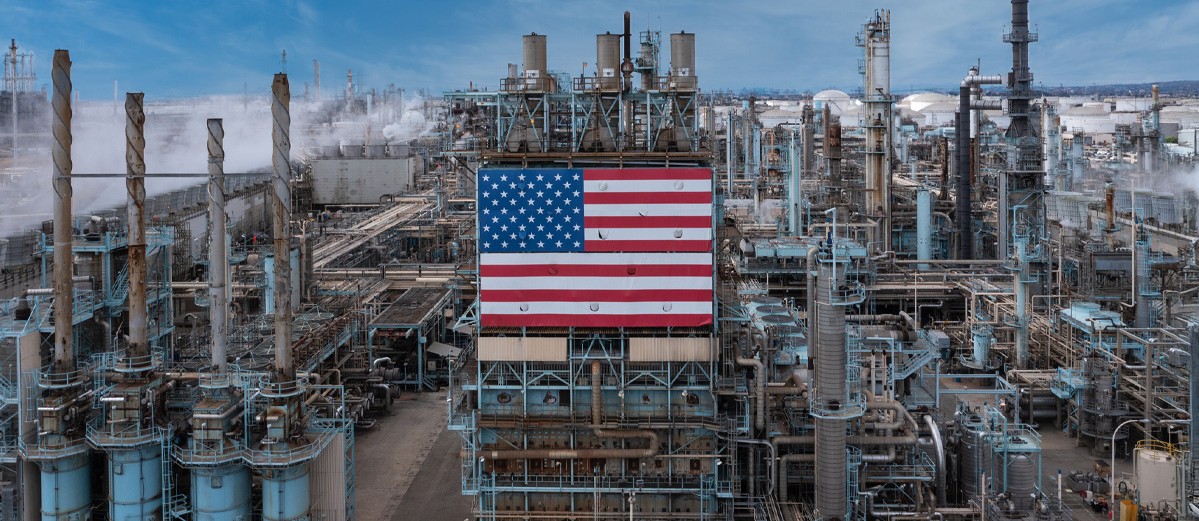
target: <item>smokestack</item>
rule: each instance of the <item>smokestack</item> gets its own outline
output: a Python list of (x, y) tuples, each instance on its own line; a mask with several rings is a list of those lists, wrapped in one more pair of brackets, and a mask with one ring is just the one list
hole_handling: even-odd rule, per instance
[(1110, 233), (1115, 231), (1114, 220), (1114, 202), (1115, 188), (1113, 183), (1107, 182), (1105, 188), (1105, 217), (1107, 221), (1106, 226), (1106, 231)]
[(320, 65), (318, 60), (314, 59), (313, 61), (314, 75), (314, 99), (319, 102), (320, 99)]
[(72, 186), (70, 178), (73, 168), (71, 153), (72, 141), (71, 127), (72, 113), (71, 101), (72, 87), (70, 76), (71, 61), (67, 50), (56, 50), (53, 58), (52, 73), (53, 90), (52, 97), (54, 142), (52, 147), (54, 202), (54, 246), (53, 257), (55, 333), (54, 358), (55, 369), (60, 372), (72, 371), (75, 367), (72, 322), (68, 317), (73, 317), (73, 276)]
[(291, 324), (290, 243), (291, 198), (290, 187), (290, 116), (289, 112), (290, 94), (287, 74), (275, 74), (272, 86), (273, 150), (272, 208), (274, 265), (273, 270), (275, 292), (274, 305), (274, 323), (275, 365), (277, 381), (288, 381), (294, 379), (294, 370), (291, 354)]
[(209, 269), (210, 323), (212, 342), (212, 364), (216, 374), (225, 374), (227, 366), (226, 343), (227, 339), (228, 285), (228, 263), (226, 247), (226, 224), (223, 161), (224, 161), (223, 138), (223, 123), (221, 119), (207, 119), (208, 139), (209, 179), (208, 185), (209, 201)]
[(145, 363), (149, 354), (147, 324), (147, 270), (144, 209), (146, 193), (144, 188), (146, 168), (144, 156), (145, 147), (144, 130), (145, 117), (143, 107), (144, 93), (127, 93), (125, 103), (126, 115), (127, 211), (129, 304), (128, 343), (127, 358), (130, 362)]
[[(955, 133), (956, 147), (955, 154), (957, 161), (957, 183), (955, 209), (955, 217), (958, 227), (958, 258), (964, 260), (973, 259), (973, 236), (971, 216), (971, 164), (970, 141), (970, 99), (971, 83), (968, 79), (961, 82), (959, 93), (959, 106), (956, 123)], [(1004, 256), (1007, 252), (998, 252), (999, 256)], [(1006, 234), (1007, 230), (1001, 230), (1000, 234)], [(1000, 212), (1007, 211), (1001, 208)]]
[(624, 78), (623, 82), (625, 92), (631, 90), (632, 86), (632, 82), (631, 78), (634, 68), (631, 58), (631, 15), (629, 11), (624, 11), (624, 21), (623, 44), (624, 58), (621, 67), (621, 72)]

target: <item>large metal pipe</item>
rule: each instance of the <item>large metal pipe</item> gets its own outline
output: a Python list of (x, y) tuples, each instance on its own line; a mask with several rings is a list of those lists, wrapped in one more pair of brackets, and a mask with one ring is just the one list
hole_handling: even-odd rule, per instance
[[(917, 190), (917, 215), (916, 219), (917, 223), (917, 260), (927, 260), (931, 259), (932, 211), (932, 206), (931, 195), (928, 189), (922, 187)], [(928, 270), (930, 266), (926, 263), (918, 264), (918, 269), (924, 271)]]
[(937, 425), (931, 415), (924, 415), (924, 421), (930, 430), (937, 459), (937, 478), (936, 476), (937, 488), (936, 492), (937, 498), (937, 506), (942, 506), (946, 504), (946, 478), (947, 470), (944, 445)]
[(621, 65), (621, 72), (623, 79), (624, 90), (627, 92), (632, 89), (632, 82), (631, 78), (634, 68), (631, 58), (631, 12), (625, 11), (623, 17), (623, 61)]
[(144, 93), (126, 93), (126, 141), (127, 189), (128, 279), (129, 289), (128, 348), (127, 357), (131, 360), (145, 360), (149, 355), (147, 320), (147, 269), (145, 227), (145, 145), (144, 130), (145, 116), (143, 108)]
[(633, 438), (638, 437), (647, 439), (647, 447), (643, 449), (527, 449), (478, 451), (481, 456), (489, 460), (538, 459), (579, 459), (602, 458), (651, 458), (657, 456), (659, 449), (659, 440), (657, 434), (648, 430), (620, 431), (596, 430), (596, 435), (600, 437), (625, 438)]
[[(970, 125), (971, 111), (971, 94), (974, 87), (981, 85), (1002, 83), (1002, 77), (998, 75), (979, 75), (977, 69), (971, 69), (966, 77), (961, 81), (959, 91), (959, 105), (955, 128), (957, 179), (957, 185), (955, 207), (955, 220), (958, 226), (958, 259), (972, 259), (974, 242), (971, 214), (972, 184), (972, 163)], [(1006, 252), (1000, 251), (1000, 257), (1004, 256)], [(1000, 234), (1007, 234), (1005, 230)]]
[(207, 119), (208, 142), (208, 162), (209, 178), (208, 183), (209, 205), (209, 257), (208, 290), (210, 301), (210, 325), (212, 348), (212, 366), (219, 375), (225, 373), (227, 366), (227, 333), (229, 297), (228, 257), (226, 247), (226, 223), (223, 163), (224, 159), (223, 138), (223, 120), (215, 119)]
[(272, 191), (273, 249), (274, 255), (273, 278), (275, 291), (274, 306), (274, 361), (275, 375), (279, 381), (293, 380), (294, 376), (291, 348), (291, 293), (289, 253), (290, 246), (291, 193), (290, 188), (290, 116), (289, 112), (290, 94), (287, 74), (279, 73), (274, 76), (272, 87), (273, 151), (272, 162), (273, 166)]
[(765, 400), (767, 376), (764, 363), (757, 359), (738, 356), (735, 361), (739, 366), (746, 367), (753, 367), (755, 375), (755, 404), (754, 425), (756, 429), (760, 430), (765, 427)]
[(56, 50), (53, 58), (52, 79), (53, 83), (52, 104), (54, 116), (52, 131), (54, 136), (52, 149), (54, 200), (54, 249), (53, 253), (54, 299), (53, 307), (56, 319), (54, 323), (55, 342), (54, 347), (54, 364), (57, 371), (69, 371), (75, 368), (72, 320), (62, 318), (73, 316), (73, 264), (72, 191), (71, 177), (73, 166), (71, 154), (72, 142), (71, 124), (72, 120), (70, 67), (71, 63), (68, 50)]
[(600, 360), (592, 360), (590, 370), (591, 368), (592, 425), (597, 427), (602, 425), (602, 392), (601, 370), (602, 368)]

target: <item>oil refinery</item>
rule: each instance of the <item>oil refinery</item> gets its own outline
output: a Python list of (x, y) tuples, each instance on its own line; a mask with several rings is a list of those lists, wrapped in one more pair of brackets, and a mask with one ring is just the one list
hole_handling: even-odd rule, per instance
[[(1190, 421), (1199, 400), (1199, 220), (1199, 101), (1151, 87), (1144, 95), (1075, 94), (1046, 88), (1033, 78), (1038, 1), (1010, 0), (1010, 18), (987, 21), (1005, 32), (988, 44), (1010, 50), (1010, 65), (963, 63), (961, 82), (900, 96), (893, 87), (891, 10), (864, 10), (856, 36), (860, 82), (853, 93), (745, 94), (702, 88), (705, 69), (723, 65), (696, 52), (704, 33), (643, 29), (629, 12), (593, 12), (610, 23), (580, 74), (550, 69), (556, 41), (591, 40), (562, 27), (520, 27), (508, 37), (520, 53), (492, 66), (497, 82), (435, 93), (365, 86), (353, 70), (322, 93), (319, 61), (305, 77), (281, 72), (246, 95), (182, 100), (129, 91), (109, 102), (79, 101), (68, 49), (40, 63), (14, 39), (7, 50), (0, 103), (0, 483), (0, 520), (44, 521), (555, 520), (861, 520), (1156, 521), (1199, 518), (1199, 428)], [(192, 172), (170, 159), (183, 153), (208, 168)]]

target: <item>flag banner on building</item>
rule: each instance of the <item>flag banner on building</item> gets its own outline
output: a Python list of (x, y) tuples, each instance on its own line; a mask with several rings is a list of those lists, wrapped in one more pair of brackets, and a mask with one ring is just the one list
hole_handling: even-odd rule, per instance
[(712, 170), (699, 168), (660, 168), (656, 169), (482, 169), (478, 173), (480, 321), (483, 327), (678, 327), (711, 325), (713, 318), (713, 275)]

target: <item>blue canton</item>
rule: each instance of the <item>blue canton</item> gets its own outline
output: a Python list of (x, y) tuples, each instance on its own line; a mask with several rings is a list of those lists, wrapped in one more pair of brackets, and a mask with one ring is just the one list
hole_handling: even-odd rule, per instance
[(483, 169), (478, 172), (478, 242), (481, 253), (579, 252), (584, 251), (583, 204), (583, 171), (579, 169)]

